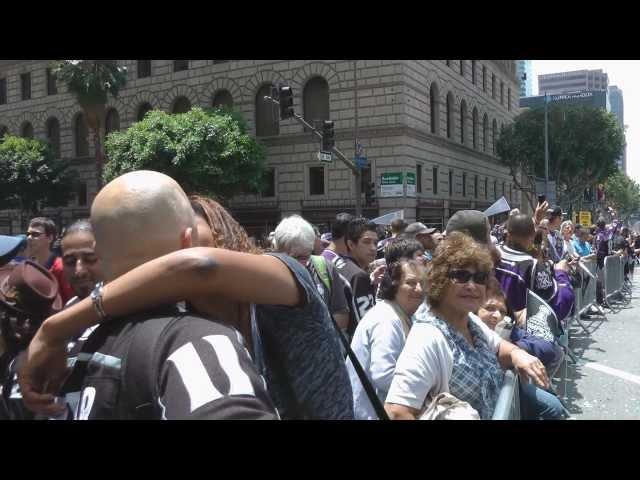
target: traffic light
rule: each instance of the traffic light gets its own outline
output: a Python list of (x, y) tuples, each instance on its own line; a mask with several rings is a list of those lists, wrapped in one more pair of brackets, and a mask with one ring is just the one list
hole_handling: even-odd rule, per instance
[(293, 97), (293, 92), (290, 86), (280, 86), (279, 89), (280, 115), (281, 120), (285, 120), (290, 118), (294, 116)]
[(370, 205), (374, 203), (375, 199), (376, 192), (375, 191), (375, 183), (373, 182), (368, 182), (366, 186), (365, 193), (365, 197), (366, 205)]
[(324, 120), (322, 128), (322, 138), (321, 151), (326, 152), (331, 152), (335, 145), (335, 141), (334, 122), (329, 120)]

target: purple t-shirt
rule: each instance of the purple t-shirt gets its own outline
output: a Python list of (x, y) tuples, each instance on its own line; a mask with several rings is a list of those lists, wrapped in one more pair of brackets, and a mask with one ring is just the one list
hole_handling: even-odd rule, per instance
[(325, 249), (322, 253), (321, 255), (330, 263), (335, 261), (333, 260), (340, 256), (335, 252), (329, 249)]
[(560, 320), (566, 318), (571, 312), (575, 299), (575, 295), (568, 276), (565, 272), (550, 269), (540, 263), (530, 255), (512, 249), (504, 245), (498, 245), (501, 255), (501, 260), (496, 269), (496, 276), (507, 299), (508, 306), (515, 312), (526, 308), (527, 296), (527, 289), (530, 289), (543, 298), (555, 312)]

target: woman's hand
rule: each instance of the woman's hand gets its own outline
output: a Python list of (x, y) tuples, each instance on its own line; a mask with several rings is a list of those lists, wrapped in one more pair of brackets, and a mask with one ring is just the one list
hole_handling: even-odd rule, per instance
[(531, 355), (519, 348), (514, 348), (511, 352), (511, 359), (514, 367), (521, 377), (532, 379), (540, 388), (549, 388), (550, 384), (546, 369), (540, 360), (536, 357)]
[(545, 200), (546, 201), (541, 204), (537, 204), (539, 205), (536, 207), (533, 219), (536, 226), (539, 225), (542, 220), (543, 220), (547, 210), (549, 207), (549, 203)]

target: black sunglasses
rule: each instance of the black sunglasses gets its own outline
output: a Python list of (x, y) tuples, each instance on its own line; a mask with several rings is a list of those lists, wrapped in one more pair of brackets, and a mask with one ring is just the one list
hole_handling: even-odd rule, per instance
[(472, 279), (475, 284), (480, 285), (486, 285), (489, 277), (489, 272), (477, 272), (473, 273), (467, 270), (449, 270), (448, 276), (454, 283), (458, 283), (462, 284), (467, 283)]

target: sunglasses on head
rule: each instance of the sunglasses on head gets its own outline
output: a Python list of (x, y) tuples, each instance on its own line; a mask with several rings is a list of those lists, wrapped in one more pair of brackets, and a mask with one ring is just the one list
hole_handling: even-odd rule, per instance
[(449, 279), (456, 283), (462, 284), (467, 283), (472, 279), (475, 284), (482, 285), (486, 285), (489, 277), (489, 272), (477, 272), (473, 273), (467, 270), (459, 269), (450, 270), (448, 274)]

